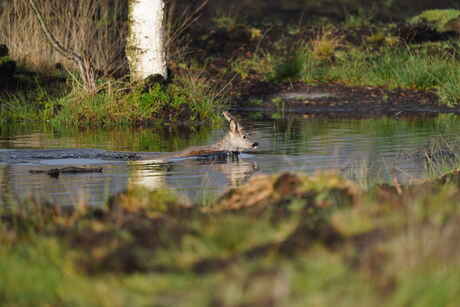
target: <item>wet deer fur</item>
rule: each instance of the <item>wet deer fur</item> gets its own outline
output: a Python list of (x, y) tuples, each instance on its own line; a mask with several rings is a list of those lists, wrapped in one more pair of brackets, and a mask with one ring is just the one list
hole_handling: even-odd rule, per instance
[(224, 117), (228, 121), (229, 125), (229, 130), (227, 134), (218, 142), (212, 145), (195, 147), (190, 148), (176, 155), (176, 157), (180, 157), (201, 156), (217, 154), (224, 154), (231, 153), (232, 155), (237, 157), (239, 153), (243, 151), (257, 148), (258, 144), (257, 142), (253, 142), (251, 141), (241, 125), (229, 112), (223, 112)]
[(228, 123), (229, 130), (225, 136), (219, 141), (212, 145), (198, 146), (191, 147), (179, 152), (158, 156), (157, 153), (149, 153), (139, 154), (140, 160), (147, 162), (158, 163), (162, 164), (177, 158), (182, 158), (195, 157), (209, 159), (213, 160), (214, 159), (220, 160), (225, 159), (229, 156), (234, 159), (238, 159), (240, 153), (243, 151), (249, 150), (257, 148), (258, 144), (259, 143), (251, 141), (241, 125), (229, 112), (222, 112)]

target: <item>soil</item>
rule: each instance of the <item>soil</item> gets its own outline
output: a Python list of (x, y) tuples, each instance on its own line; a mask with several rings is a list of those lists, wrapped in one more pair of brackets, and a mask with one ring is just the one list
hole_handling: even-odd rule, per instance
[[(233, 107), (235, 111), (245, 112), (250, 111), (257, 111), (269, 114), (275, 112), (292, 112), (306, 116), (344, 118), (368, 118), (385, 116), (396, 117), (404, 117), (413, 115), (422, 116), (430, 116), (442, 113), (449, 113), (460, 114), (460, 107), (450, 107), (440, 104), (435, 92), (403, 89), (391, 89), (372, 87), (347, 86), (340, 84), (308, 84), (301, 82), (277, 85), (264, 82), (259, 82), (251, 85)], [(251, 103), (251, 101), (262, 101), (262, 103)]]

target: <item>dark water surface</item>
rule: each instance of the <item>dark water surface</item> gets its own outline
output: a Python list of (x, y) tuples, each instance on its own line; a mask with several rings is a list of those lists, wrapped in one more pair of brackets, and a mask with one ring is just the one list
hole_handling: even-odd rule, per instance
[[(457, 144), (460, 137), (460, 119), (452, 115), (428, 119), (396, 119), (340, 120), (304, 118), (264, 121), (243, 121), (253, 140), (259, 142), (260, 146), (254, 153), (244, 153), (239, 161), (216, 162), (191, 159), (174, 161), (164, 164), (157, 161), (107, 161), (95, 159), (52, 159), (10, 164), (0, 162), (0, 199), (7, 197), (22, 198), (32, 196), (65, 204), (73, 204), (84, 201), (96, 205), (104, 203), (108, 197), (125, 189), (129, 184), (139, 184), (151, 189), (169, 187), (179, 191), (193, 200), (212, 199), (230, 187), (239, 185), (255, 174), (288, 171), (311, 173), (318, 170), (336, 170), (365, 186), (397, 177), (400, 181), (409, 182), (429, 175), (422, 155), (411, 155), (427, 148), (428, 144)], [(0, 126), (0, 151), (15, 149), (93, 148), (120, 151), (143, 151), (163, 153), (179, 151), (191, 146), (211, 144), (220, 139), (226, 132), (226, 128), (167, 129), (133, 129), (125, 128), (101, 130), (52, 129), (46, 126)], [(103, 173), (77, 174), (64, 174), (55, 179), (45, 174), (29, 174), (31, 169), (47, 169), (65, 166), (92, 166), (103, 167)]]

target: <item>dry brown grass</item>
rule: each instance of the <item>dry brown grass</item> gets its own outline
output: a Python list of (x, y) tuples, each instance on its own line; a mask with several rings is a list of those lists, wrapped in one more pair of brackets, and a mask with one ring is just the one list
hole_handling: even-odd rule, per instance
[(319, 60), (330, 60), (334, 57), (335, 51), (343, 45), (343, 39), (341, 36), (337, 35), (331, 30), (323, 30), (311, 41), (312, 53), (315, 58)]
[[(38, 2), (39, 9), (44, 17), (45, 21), (51, 32), (63, 46), (91, 60), (93, 67), (99, 72), (105, 75), (120, 75), (127, 67), (125, 60), (124, 51), (126, 32), (127, 1), (119, 0), (101, 0), (97, 1), (87, 0), (64, 1), (60, 0), (48, 0)], [(10, 48), (11, 56), (21, 64), (36, 71), (51, 71), (58, 62), (71, 70), (75, 69), (74, 64), (67, 59), (55, 52), (42, 32), (32, 10), (26, 0), (11, 0), (0, 16), (0, 42), (5, 43)]]

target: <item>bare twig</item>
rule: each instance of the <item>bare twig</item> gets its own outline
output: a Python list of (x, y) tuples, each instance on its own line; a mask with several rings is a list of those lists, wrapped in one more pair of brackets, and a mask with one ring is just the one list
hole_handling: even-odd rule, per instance
[(55, 50), (60, 54), (68, 59), (72, 61), (79, 67), (80, 73), (84, 86), (87, 90), (94, 91), (95, 89), (94, 71), (88, 59), (84, 59), (83, 57), (72, 50), (66, 49), (53, 35), (50, 31), (45, 22), (44, 19), (37, 6), (35, 0), (29, 0), (29, 3), (33, 11), (37, 18), (41, 28), (45, 35), (48, 41)]

